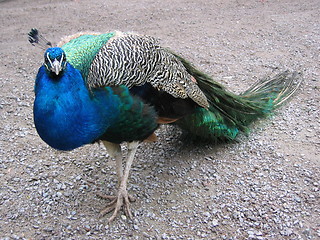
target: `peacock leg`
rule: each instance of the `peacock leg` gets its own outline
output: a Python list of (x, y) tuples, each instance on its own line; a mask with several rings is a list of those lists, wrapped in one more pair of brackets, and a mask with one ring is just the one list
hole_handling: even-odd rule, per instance
[[(111, 157), (115, 159), (116, 165), (116, 171), (118, 179), (118, 185), (119, 187), (123, 174), (122, 159), (121, 146), (118, 144), (113, 143), (106, 141), (102, 141), (108, 153)], [(106, 195), (101, 193), (97, 193), (98, 196), (102, 198), (107, 199), (111, 201), (108, 205), (111, 205), (115, 203), (116, 201), (116, 196), (110, 195)], [(104, 215), (109, 212), (106, 212), (103, 211), (99, 214)]]
[(122, 163), (122, 159), (121, 146), (118, 144), (113, 143), (105, 141), (103, 141), (104, 146), (106, 147), (107, 151), (108, 152), (110, 156), (114, 158), (116, 162), (116, 171), (118, 179), (118, 183), (119, 185), (122, 178), (123, 174)]
[[(119, 184), (119, 188), (116, 196), (108, 196), (100, 195), (100, 197), (105, 198), (111, 200), (111, 202), (107, 205), (105, 209), (102, 210), (100, 214), (103, 215), (112, 211), (113, 211), (113, 213), (111, 217), (110, 217), (108, 221), (110, 222), (114, 220), (114, 219), (117, 215), (121, 207), (124, 206), (124, 208), (126, 215), (130, 218), (132, 218), (132, 214), (130, 210), (130, 202), (135, 200), (134, 199), (134, 198), (128, 194), (127, 189), (127, 185), (129, 174), (134, 158), (139, 143), (137, 142), (132, 142), (128, 144), (128, 154), (126, 164), (124, 171), (123, 173), (122, 170), (122, 161), (121, 161), (116, 158), (117, 170), (118, 178), (120, 179)], [(120, 152), (121, 154), (121, 150), (120, 148)], [(120, 174), (120, 170), (121, 168), (121, 172)], [(118, 165), (120, 164), (121, 166)]]

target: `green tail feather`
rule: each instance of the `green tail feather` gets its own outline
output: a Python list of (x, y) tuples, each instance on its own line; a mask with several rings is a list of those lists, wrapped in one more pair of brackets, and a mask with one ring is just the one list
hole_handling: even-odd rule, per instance
[(291, 73), (286, 71), (271, 78), (262, 79), (247, 90), (241, 94), (237, 95), (227, 91), (224, 87), (213, 80), (212, 78), (196, 69), (188, 62), (180, 56), (173, 53), (184, 65), (190, 74), (195, 77), (200, 88), (206, 96), (210, 105), (209, 109), (199, 108), (195, 113), (177, 121), (178, 125), (192, 134), (205, 140), (217, 141), (222, 140), (234, 140), (239, 131), (247, 132), (249, 124), (260, 117), (264, 117), (276, 108), (280, 106), (294, 94), (302, 82), (302, 78), (297, 78), (301, 75), (295, 72)]

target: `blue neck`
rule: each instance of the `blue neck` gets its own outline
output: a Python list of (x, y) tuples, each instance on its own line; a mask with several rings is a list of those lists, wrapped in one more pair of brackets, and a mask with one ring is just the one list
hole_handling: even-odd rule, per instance
[(74, 68), (68, 63), (66, 68), (62, 74), (58, 76), (50, 75), (44, 66), (40, 68), (36, 79), (35, 92), (36, 96), (34, 104), (34, 120), (36, 128), (40, 136), (47, 144), (56, 149), (61, 150), (71, 150), (81, 146), (96, 141), (116, 119), (119, 114), (119, 97), (114, 95), (111, 88), (103, 88), (96, 90), (91, 94), (88, 90), (79, 71)]

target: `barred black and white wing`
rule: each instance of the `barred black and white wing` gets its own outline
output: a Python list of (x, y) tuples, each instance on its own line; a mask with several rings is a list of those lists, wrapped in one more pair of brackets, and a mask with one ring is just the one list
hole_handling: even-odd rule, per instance
[(165, 49), (160, 46), (157, 40), (151, 37), (134, 34), (117, 33), (114, 37), (107, 42), (100, 50), (93, 61), (91, 65), (87, 80), (87, 84), (89, 88), (105, 86), (114, 86), (125, 85), (128, 87), (139, 86), (149, 82), (154, 88), (168, 93), (177, 98), (190, 98), (199, 105), (207, 109), (209, 105), (206, 97), (198, 86), (195, 80), (187, 71), (183, 64), (175, 56)]

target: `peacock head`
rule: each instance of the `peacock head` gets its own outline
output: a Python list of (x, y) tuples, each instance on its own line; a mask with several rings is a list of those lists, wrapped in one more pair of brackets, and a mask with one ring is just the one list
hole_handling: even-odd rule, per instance
[(45, 53), (44, 56), (44, 60), (45, 60), (44, 64), (46, 68), (49, 72), (54, 73), (57, 75), (58, 75), (65, 69), (67, 61), (66, 60), (66, 55), (64, 51), (60, 48), (58, 47), (54, 47), (52, 48), (48, 48)]

